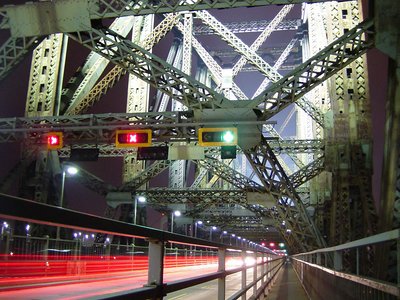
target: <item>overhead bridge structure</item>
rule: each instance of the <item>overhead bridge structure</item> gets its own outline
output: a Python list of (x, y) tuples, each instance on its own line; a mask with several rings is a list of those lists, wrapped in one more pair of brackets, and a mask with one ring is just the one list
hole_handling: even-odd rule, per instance
[[(356, 299), (399, 297), (400, 120), (399, 77), (399, 4), (389, 0), (373, 1), (276, 0), (254, 1), (202, 1), (60, 0), (27, 2), (10, 0), (0, 6), (0, 151), (3, 160), (0, 174), (1, 262), (6, 267), (5, 280), (14, 275), (11, 262), (29, 265), (33, 260), (46, 261), (54, 250), (57, 254), (54, 258), (71, 274), (77, 275), (92, 260), (111, 259), (114, 245), (125, 262), (146, 257), (149, 271), (145, 282), (151, 287), (129, 293), (144, 298), (156, 298), (216, 279), (218, 283), (215, 299), (260, 299), (291, 265), (311, 299), (333, 298), (334, 288), (321, 282), (313, 286), (317, 278), (337, 278), (343, 297), (348, 297), (351, 289), (357, 289)], [(199, 246), (218, 267), (217, 273), (189, 282), (164, 283), (167, 251), (185, 259), (187, 266), (196, 264)], [(235, 272), (227, 271), (228, 255), (246, 261), (246, 253), (253, 255), (252, 271), (239, 267), (241, 289), (228, 294), (226, 278)], [(248, 286), (246, 273), (253, 272), (253, 282)], [(71, 256), (61, 258), (58, 254), (66, 252)], [(114, 297), (105, 293), (97, 297)], [(75, 175), (66, 170), (73, 167)]]

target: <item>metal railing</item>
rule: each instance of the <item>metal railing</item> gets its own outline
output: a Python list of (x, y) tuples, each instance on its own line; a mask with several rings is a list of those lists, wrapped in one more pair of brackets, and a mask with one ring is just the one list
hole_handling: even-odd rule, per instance
[[(145, 246), (126, 244), (96, 243), (89, 235), (77, 235), (71, 240), (58, 240), (45, 237), (20, 236), (7, 232), (2, 232), (0, 248), (5, 255), (1, 256), (2, 272), (0, 282), (10, 276), (18, 277), (21, 269), (15, 268), (14, 262), (29, 263), (32, 277), (41, 275), (40, 280), (54, 280), (55, 276), (88, 276), (113, 272), (124, 272), (128, 274), (136, 269), (147, 270), (147, 284), (143, 287), (108, 297), (115, 299), (129, 297), (136, 299), (162, 299), (166, 294), (206, 282), (217, 279), (218, 287), (216, 299), (226, 299), (225, 280), (228, 275), (242, 272), (242, 285), (230, 299), (239, 299), (251, 292), (251, 299), (260, 299), (282, 266), (284, 259), (269, 249), (253, 243), (246, 246), (233, 246), (195, 238), (113, 220), (73, 211), (7, 195), (0, 194), (0, 218), (57, 227), (69, 228), (81, 232), (89, 232), (107, 234), (137, 241), (139, 238)], [(211, 265), (214, 270), (207, 274), (166, 283), (164, 279), (164, 269), (185, 266), (202, 265)], [(244, 262), (247, 256), (253, 257), (255, 263), (250, 266), (242, 265), (228, 269), (226, 261), (240, 259)], [(248, 268), (253, 270), (253, 281), (248, 285), (245, 279)], [(165, 247), (172, 243), (174, 248)]]
[[(293, 265), (306, 291), (312, 299), (400, 299), (400, 229), (396, 229), (341, 245), (317, 250), (292, 256), (293, 260)], [(397, 243), (397, 276), (397, 284), (376, 279), (362, 272), (368, 268), (361, 263), (365, 262), (363, 254), (373, 252), (372, 249), (382, 246), (388, 242)], [(351, 266), (344, 271), (343, 262), (343, 256), (353, 259)], [(354, 270), (352, 273), (348, 270)]]

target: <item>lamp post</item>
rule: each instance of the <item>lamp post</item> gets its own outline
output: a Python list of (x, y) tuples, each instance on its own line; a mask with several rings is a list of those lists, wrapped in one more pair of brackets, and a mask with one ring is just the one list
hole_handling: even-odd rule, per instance
[[(61, 186), (60, 197), (59, 205), (61, 208), (63, 207), (64, 197), (65, 182), (66, 174), (67, 173), (72, 176), (76, 175), (78, 173), (78, 169), (76, 167), (72, 166), (67, 166), (66, 169), (62, 168), (63, 169), (62, 176)], [(56, 234), (56, 240), (59, 240), (60, 238), (60, 227), (57, 227)]]
[(198, 225), (202, 225), (204, 223), (200, 220), (196, 221), (195, 224), (194, 237), (197, 238), (197, 231)]
[(232, 245), (231, 238), (233, 237), (234, 239), (236, 235), (235, 234), (231, 234), (229, 238), (229, 244)]
[[(179, 217), (181, 216), (181, 212), (178, 210), (176, 210), (172, 212), (171, 217), (171, 226), (170, 230), (172, 234), (173, 232), (174, 228), (173, 224), (174, 226), (174, 217)], [(171, 241), (171, 249), (173, 248), (173, 244)]]
[(211, 226), (210, 229), (210, 241), (212, 241), (212, 231), (216, 230), (218, 228), (215, 226)]
[(171, 232), (172, 234), (174, 229), (173, 227), (174, 221), (174, 217), (179, 217), (181, 216), (181, 212), (178, 210), (174, 211), (173, 211), (171, 215)]
[[(146, 198), (143, 196), (137, 196), (139, 197), (135, 197), (134, 204), (134, 209), (133, 224), (136, 225), (137, 223), (137, 214), (138, 202), (140, 203), (144, 203), (146, 202)], [(132, 255), (134, 255), (135, 251), (135, 237), (133, 237), (132, 240)]]
[(228, 232), (225, 230), (223, 231), (222, 232), (220, 236), (220, 239), (222, 243), (224, 242), (223, 237), (224, 239), (225, 235), (227, 235)]
[(136, 226), (137, 222), (137, 214), (138, 202), (140, 203), (144, 203), (146, 202), (146, 198), (143, 196), (137, 196), (139, 197), (135, 197), (134, 206), (134, 217), (133, 222)]

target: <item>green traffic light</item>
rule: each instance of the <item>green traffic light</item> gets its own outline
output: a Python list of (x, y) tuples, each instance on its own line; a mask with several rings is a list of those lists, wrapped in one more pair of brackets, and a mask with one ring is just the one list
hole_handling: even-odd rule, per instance
[(234, 141), (235, 137), (232, 131), (226, 131), (225, 133), (224, 131), (222, 136), (223, 142), (230, 143)]

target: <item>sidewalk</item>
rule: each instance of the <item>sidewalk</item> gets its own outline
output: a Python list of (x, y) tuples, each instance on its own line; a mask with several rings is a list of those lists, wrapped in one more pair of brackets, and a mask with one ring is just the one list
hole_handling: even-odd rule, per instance
[(278, 276), (278, 277), (269, 294), (263, 299), (274, 300), (284, 300), (288, 299), (303, 300), (307, 300), (309, 299), (300, 282), (291, 264), (292, 263), (287, 263), (282, 267), (283, 269)]

